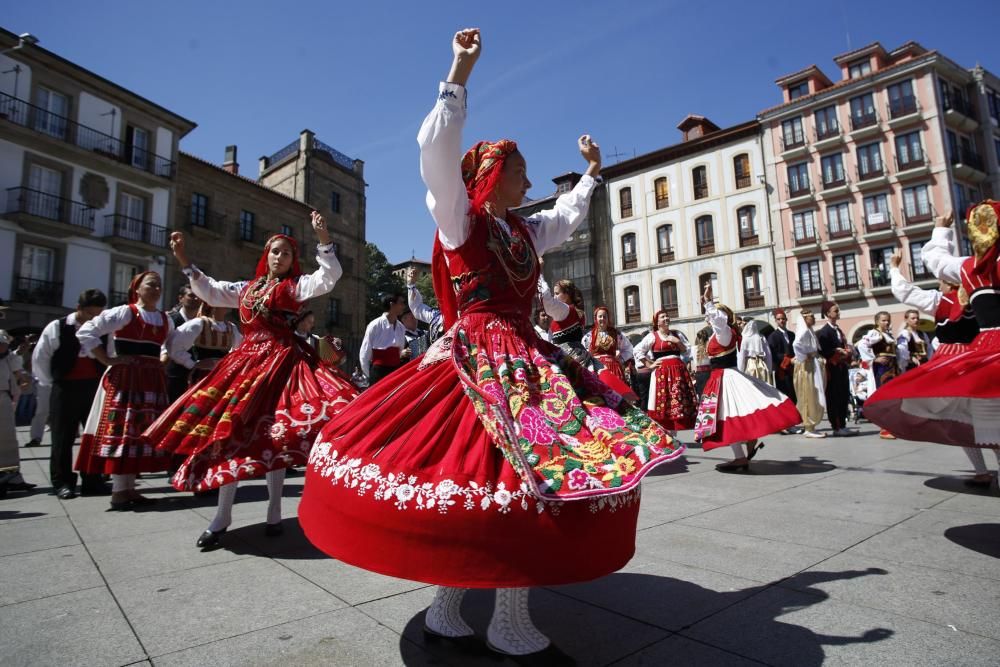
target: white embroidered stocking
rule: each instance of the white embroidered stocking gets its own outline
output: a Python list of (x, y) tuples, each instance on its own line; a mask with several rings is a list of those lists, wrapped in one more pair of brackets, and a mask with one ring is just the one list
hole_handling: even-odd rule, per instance
[(490, 647), (499, 652), (512, 655), (525, 655), (541, 651), (549, 646), (550, 640), (537, 629), (532, 622), (528, 608), (529, 588), (496, 589), (496, 599), (494, 612), (486, 634)]
[(283, 468), (271, 471), (266, 474), (266, 484), (268, 491), (269, 498), (266, 522), (270, 525), (280, 524), (282, 520), (281, 517), (281, 503), (283, 486), (286, 470)]
[(232, 522), (232, 510), (236, 495), (238, 484), (234, 482), (219, 488), (219, 496), (217, 512), (207, 530), (214, 532), (218, 532), (229, 527)]
[(425, 627), (429, 632), (446, 637), (458, 637), (471, 636), (474, 632), (461, 617), (460, 609), (462, 600), (467, 588), (438, 587), (433, 601), (425, 614)]

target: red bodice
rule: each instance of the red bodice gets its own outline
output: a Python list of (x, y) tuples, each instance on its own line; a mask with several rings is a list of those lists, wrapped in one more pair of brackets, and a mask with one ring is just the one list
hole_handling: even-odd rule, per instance
[(656, 355), (656, 353), (667, 354), (680, 354), (680, 346), (672, 341), (663, 340), (658, 333), (654, 333), (654, 342), (650, 350)]
[(969, 301), (980, 327), (984, 329), (1000, 327), (1000, 264), (998, 260), (1000, 250), (995, 244), (980, 260), (975, 257), (968, 257), (962, 265), (962, 287), (969, 296)]
[(295, 297), (297, 278), (288, 278), (278, 281), (259, 278), (247, 283), (240, 295), (239, 311), (244, 337), (275, 337), (290, 341), (293, 335), (291, 320), (301, 311), (302, 305)]
[(129, 308), (132, 314), (132, 319), (122, 328), (114, 332), (115, 348), (118, 355), (134, 355), (158, 357), (160, 352), (160, 348), (166, 339), (168, 332), (168, 317), (161, 311), (156, 311), (160, 317), (160, 325), (148, 324), (143, 318), (136, 304), (130, 304)]
[(940, 343), (956, 343), (967, 344), (974, 339), (979, 330), (974, 314), (969, 306), (961, 304), (955, 292), (943, 294), (935, 313), (936, 335)]

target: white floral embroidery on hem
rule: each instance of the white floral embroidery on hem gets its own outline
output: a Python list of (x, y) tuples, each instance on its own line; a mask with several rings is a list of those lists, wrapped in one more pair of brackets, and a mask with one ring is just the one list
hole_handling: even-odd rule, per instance
[[(504, 482), (482, 484), (470, 480), (467, 486), (463, 486), (450, 479), (444, 479), (437, 482), (420, 482), (416, 475), (389, 472), (385, 475), (377, 463), (362, 464), (362, 459), (339, 454), (329, 442), (317, 442), (313, 447), (309, 459), (310, 466), (333, 485), (355, 490), (360, 497), (371, 493), (374, 500), (392, 502), (398, 510), (416, 509), (421, 510), (435, 510), (443, 514), (460, 502), (463, 509), (486, 511), (493, 509), (505, 515), (516, 507), (526, 511), (533, 505), (538, 513), (548, 511), (555, 517), (566, 502), (540, 499), (531, 494), (523, 481), (517, 489), (508, 489)], [(637, 486), (634, 490), (621, 494), (596, 497), (588, 500), (589, 512), (596, 513), (604, 510), (612, 512), (638, 502), (641, 492)]]

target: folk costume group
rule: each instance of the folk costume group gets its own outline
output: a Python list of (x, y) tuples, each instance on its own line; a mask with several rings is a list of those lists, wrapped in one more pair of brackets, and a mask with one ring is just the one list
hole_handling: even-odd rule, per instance
[[(239, 282), (214, 281), (189, 261), (184, 234), (173, 232), (169, 244), (203, 310), (179, 325), (156, 306), (162, 289), (158, 273), (135, 275), (126, 305), (102, 311), (105, 302), (82, 294), (80, 310), (47, 330), (40, 362), (63, 392), (94, 396), (88, 415), (84, 398), (74, 402), (52, 443), (61, 451), (52, 473), (71, 488), (76, 482), (69, 461), (77, 421), (85, 424), (76, 468), (90, 485), (112, 476), (111, 509), (132, 510), (153, 502), (135, 489), (136, 475), (176, 468), (171, 485), (180, 491), (219, 491), (218, 511), (196, 543), (202, 549), (218, 546), (231, 523), (238, 482), (265, 476), (269, 496), (265, 533), (281, 535), (281, 493), (287, 467), (308, 465), (298, 521), (313, 544), (332, 557), (371, 571), (439, 586), (424, 619), (427, 636), (462, 643), (474, 635), (460, 611), (467, 588), (496, 589), (496, 603), (486, 636), (490, 648), (509, 655), (535, 654), (550, 646), (527, 612), (530, 587), (587, 581), (620, 570), (634, 554), (642, 477), (684, 453), (675, 432), (692, 428), (704, 451), (730, 446), (734, 457), (716, 468), (745, 472), (767, 435), (801, 426), (812, 436), (830, 397), (846, 396), (848, 346), (835, 304), (823, 304), (827, 325), (814, 333), (815, 316), (803, 310), (794, 336), (786, 329), (784, 312), (768, 340), (755, 320), (738, 329), (733, 313), (706, 289), (701, 299), (710, 333), (699, 351), (710, 371), (700, 397), (688, 369), (693, 347), (661, 309), (636, 348), (612, 326), (609, 310), (598, 306), (588, 331), (576, 287), (562, 280), (551, 291), (541, 278), (540, 255), (564, 242), (585, 218), (601, 165), (600, 147), (586, 134), (578, 140), (587, 173), (548, 210), (522, 218), (513, 213), (530, 187), (525, 160), (514, 141), (479, 142), (462, 155), (468, 80), (481, 51), (480, 31), (469, 28), (454, 35), (452, 68), (418, 134), (420, 168), (435, 229), (432, 275), (440, 310), (427, 307), (409, 275), (407, 301), (416, 318), (430, 325), (427, 352), (409, 361), (383, 352), (404, 335), (397, 317), (405, 299), (391, 297), (365, 356), (376, 381), (363, 393), (297, 330), (308, 300), (330, 292), (342, 273), (324, 219), (313, 212), (317, 270), (303, 274), (296, 240), (281, 234), (269, 238), (252, 279)], [(992, 378), (1000, 335), (997, 203), (987, 203), (970, 211), (969, 230), (976, 256), (954, 259), (952, 229), (940, 226), (924, 250), (924, 263), (950, 285), (939, 291), (918, 290), (893, 269), (894, 295), (937, 319), (937, 353), (915, 332), (902, 361), (885, 320), (861, 341), (879, 389), (864, 408), (891, 435), (964, 446), (980, 477), (986, 473), (981, 448), (1000, 446), (1000, 386)], [(540, 336), (530, 317), (539, 300), (552, 322), (552, 341)], [(165, 360), (185, 382), (169, 400)], [(846, 430), (846, 412), (828, 410), (835, 431)], [(649, 393), (639, 399), (628, 383), (648, 377)], [(242, 333), (224, 320), (228, 308), (238, 312)], [(573, 558), (541, 558), (537, 547)]]

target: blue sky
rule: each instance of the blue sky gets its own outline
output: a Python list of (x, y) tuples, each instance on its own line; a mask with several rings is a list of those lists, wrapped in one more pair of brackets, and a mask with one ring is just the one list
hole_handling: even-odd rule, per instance
[(608, 163), (614, 151), (632, 156), (679, 141), (676, 125), (688, 112), (706, 115), (722, 127), (742, 122), (781, 100), (774, 79), (815, 62), (835, 80), (833, 56), (876, 40), (891, 49), (912, 38), (969, 68), (977, 63), (1000, 73), (996, 0), (962, 2), (832, 0), (828, 2), (526, 2), (336, 2), (175, 0), (169, 3), (34, 0), (6, 5), (0, 24), (10, 31), (36, 33), (43, 46), (198, 123), (198, 127), (182, 141), (182, 149), (221, 164), (225, 144), (238, 144), (242, 174), (257, 175), (257, 157), (279, 150), (306, 128), (343, 152), (366, 161), (368, 236), (394, 261), (430, 255), (433, 225), (424, 205), (424, 190), (418, 172), (415, 134), (450, 64), (450, 36), (460, 27), (479, 26), (484, 32), (484, 51), (470, 84), (470, 116), (464, 143), (507, 136), (517, 140), (528, 161), (533, 199), (552, 193), (551, 177), (584, 166), (575, 149), (575, 137), (588, 131), (602, 144)]

